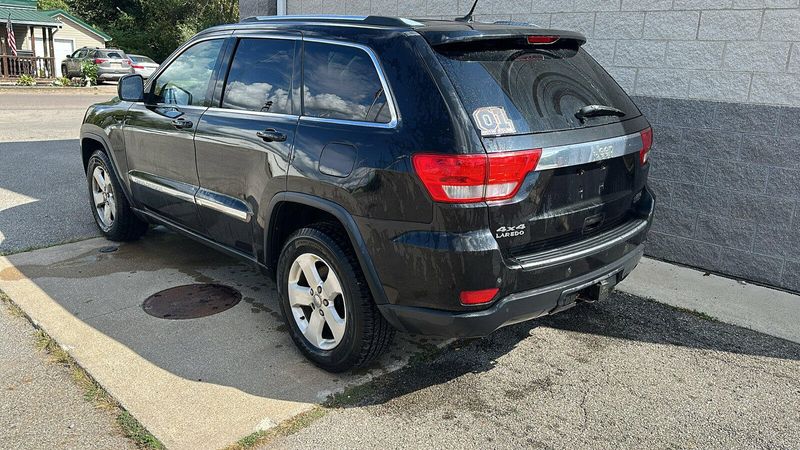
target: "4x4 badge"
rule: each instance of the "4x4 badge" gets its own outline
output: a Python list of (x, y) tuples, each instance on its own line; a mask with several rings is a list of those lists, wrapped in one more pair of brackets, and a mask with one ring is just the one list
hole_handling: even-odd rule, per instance
[(500, 238), (516, 237), (521, 236), (525, 234), (526, 224), (521, 224), (521, 225), (506, 227), (507, 226), (502, 226), (497, 229), (495, 237), (499, 239)]

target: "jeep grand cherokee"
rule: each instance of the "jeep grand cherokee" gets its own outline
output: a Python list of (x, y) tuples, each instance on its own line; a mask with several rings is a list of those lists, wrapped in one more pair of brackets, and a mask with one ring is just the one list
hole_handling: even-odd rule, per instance
[(145, 83), (139, 75), (129, 75), (119, 84), (119, 98), (90, 107), (81, 130), (81, 145), (95, 221), (107, 238), (122, 241), (140, 238), (150, 223), (161, 224), (252, 262), (276, 279), (280, 304), (294, 342), (312, 362), (332, 372), (368, 363), (387, 347), (395, 329), (412, 333), (451, 336), (484, 336), (503, 326), (563, 310), (580, 302), (601, 299), (639, 263), (655, 202), (646, 184), (652, 133), (647, 120), (611, 77), (582, 48), (586, 38), (577, 33), (526, 26), (378, 17), (258, 17), (205, 30), (178, 49)]

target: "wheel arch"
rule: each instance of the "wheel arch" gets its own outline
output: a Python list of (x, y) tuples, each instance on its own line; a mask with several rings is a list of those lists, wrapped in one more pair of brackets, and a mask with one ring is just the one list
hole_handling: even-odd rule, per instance
[(111, 150), (111, 146), (105, 136), (87, 131), (82, 131), (80, 138), (81, 155), (84, 172), (85, 173), (88, 167), (89, 160), (94, 152), (98, 150), (102, 151), (107, 156), (115, 175), (120, 182), (124, 194), (126, 198), (131, 205), (135, 205), (128, 186), (126, 174), (121, 174), (115, 160), (115, 156)]
[[(376, 304), (386, 304), (388, 300), (363, 238), (353, 217), (344, 207), (328, 200), (308, 194), (296, 192), (284, 192), (278, 194), (270, 201), (267, 212), (268, 225), (265, 230), (264, 245), (265, 264), (273, 274), (284, 240), (297, 226), (290, 226), (294, 223), (300, 226), (306, 225), (323, 220), (333, 220), (345, 230), (356, 254), (360, 266), (364, 274)], [(296, 214), (301, 210), (303, 214)]]

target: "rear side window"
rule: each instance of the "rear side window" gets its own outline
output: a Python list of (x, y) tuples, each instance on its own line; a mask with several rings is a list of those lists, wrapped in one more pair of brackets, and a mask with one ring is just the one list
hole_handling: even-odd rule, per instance
[(382, 123), (391, 122), (391, 114), (385, 93), (375, 66), (366, 51), (356, 47), (306, 41), (304, 45), (303, 80), (303, 114), (311, 117)]
[[(483, 135), (521, 134), (574, 129), (616, 122), (640, 115), (638, 109), (612, 78), (582, 49), (559, 48), (539, 49), (498, 49), (484, 48), (476, 49), (439, 50), (438, 57), (454, 85), (464, 105)], [(580, 119), (574, 114), (587, 105), (601, 105), (615, 108), (623, 112), (624, 116), (603, 116)]]
[(226, 108), (287, 114), (291, 114), (290, 92), (291, 88), (295, 41), (274, 39), (241, 39), (238, 44), (227, 79), (222, 102), (222, 107)]

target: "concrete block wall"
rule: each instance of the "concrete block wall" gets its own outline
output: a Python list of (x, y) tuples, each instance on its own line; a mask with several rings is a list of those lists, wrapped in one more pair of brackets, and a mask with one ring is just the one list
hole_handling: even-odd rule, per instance
[[(800, 0), (480, 0), (476, 9), (477, 21), (509, 20), (530, 22), (540, 26), (580, 31), (588, 37), (587, 49), (636, 101), (654, 125), (655, 137), (651, 183), (660, 200), (648, 252), (652, 256), (800, 292)], [(340, 14), (448, 18), (467, 13), (473, 0), (288, 0), (288, 14)], [(262, 0), (239, 0), (244, 5)]]

